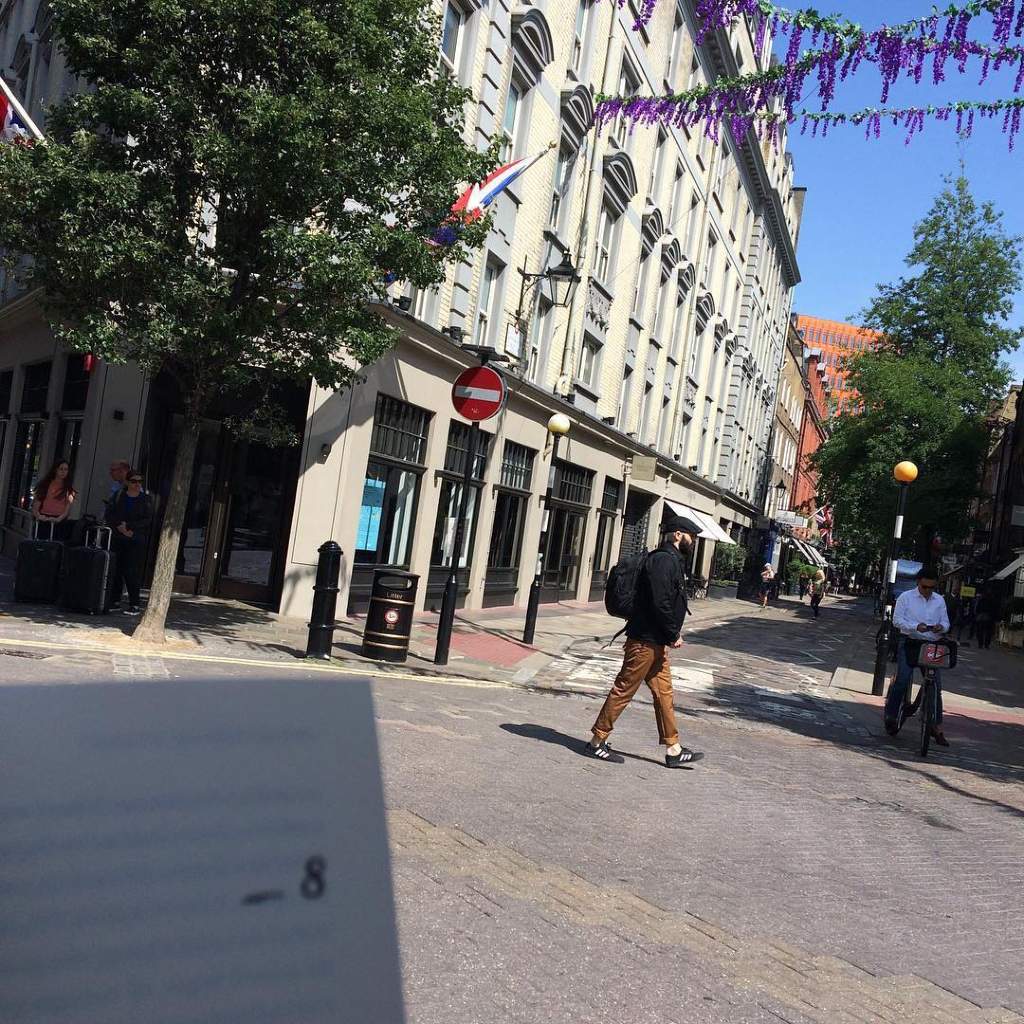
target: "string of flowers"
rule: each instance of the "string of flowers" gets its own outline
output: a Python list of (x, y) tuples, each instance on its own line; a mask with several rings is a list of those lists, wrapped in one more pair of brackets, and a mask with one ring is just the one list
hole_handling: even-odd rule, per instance
[[(763, 110), (781, 106), (786, 113), (792, 111), (803, 93), (806, 80), (814, 71), (818, 71), (818, 86), (824, 110), (832, 100), (837, 78), (832, 72), (834, 55), (831, 51), (818, 50), (806, 53), (793, 65), (779, 64), (765, 70), (742, 76), (718, 79), (713, 84), (659, 97), (618, 97), (598, 95), (595, 115), (598, 125), (622, 115), (634, 125), (658, 122), (689, 126), (702, 119), (716, 125), (725, 116), (744, 110)], [(983, 43), (968, 41), (963, 44), (954, 44), (953, 54), (980, 57), (985, 63), (998, 69), (1004, 64), (1018, 63), (1018, 71), (1013, 92), (1019, 92), (1024, 80), (1024, 46), (1017, 45), (995, 48)], [(846, 61), (838, 72), (838, 80), (844, 80), (856, 65)], [(921, 39), (920, 44), (922, 54), (939, 44), (935, 39)], [(877, 54), (868, 53), (858, 56), (858, 60), (876, 61)], [(886, 88), (881, 99), (884, 104), (889, 93)]]
[(991, 101), (957, 101), (942, 105), (885, 109), (868, 108), (852, 113), (800, 110), (788, 116), (764, 110), (754, 116), (755, 127), (761, 135), (776, 136), (780, 125), (785, 122), (792, 124), (799, 121), (801, 135), (810, 129), (812, 136), (827, 135), (830, 129), (849, 124), (866, 127), (866, 138), (880, 138), (883, 123), (889, 122), (906, 130), (906, 143), (923, 130), (929, 116), (942, 123), (953, 122), (958, 135), (966, 137), (972, 133), (978, 119), (994, 120), (1002, 117), (1004, 132), (1008, 134), (1010, 148), (1013, 149), (1015, 137), (1020, 133), (1024, 116), (1024, 96)]
[[(717, 140), (722, 122), (728, 122), (734, 132), (745, 133), (759, 115), (772, 112), (790, 121), (804, 92), (806, 79), (815, 72), (823, 113), (834, 99), (836, 87), (866, 61), (877, 66), (881, 77), (881, 104), (887, 103), (891, 87), (904, 73), (920, 84), (928, 58), (932, 59), (932, 80), (937, 84), (944, 80), (947, 63), (954, 59), (959, 73), (964, 73), (971, 58), (981, 60), (980, 84), (985, 82), (990, 72), (1015, 64), (1017, 71), (1012, 91), (1017, 94), (1024, 85), (1024, 46), (1010, 45), (1009, 39), (1024, 33), (1024, 0), (1017, 6), (1017, 0), (977, 0), (901, 24), (867, 31), (847, 20), (822, 16), (814, 11), (790, 11), (775, 7), (767, 0), (698, 0), (698, 14), (704, 19), (700, 35), (752, 10), (758, 12), (758, 47), (770, 26), (773, 35), (790, 33), (784, 62), (754, 74), (718, 80), (711, 85), (659, 97), (598, 97), (596, 118), (599, 125), (621, 115), (631, 123), (631, 131), (636, 125), (657, 122), (690, 128), (703, 121), (705, 132)], [(995, 46), (966, 38), (970, 21), (985, 11), (992, 15)], [(822, 45), (801, 55), (800, 47), (809, 28), (811, 45)], [(1012, 116), (1003, 130), (1009, 132), (1011, 149), (1016, 131)], [(943, 18), (947, 20), (941, 36), (938, 31)]]

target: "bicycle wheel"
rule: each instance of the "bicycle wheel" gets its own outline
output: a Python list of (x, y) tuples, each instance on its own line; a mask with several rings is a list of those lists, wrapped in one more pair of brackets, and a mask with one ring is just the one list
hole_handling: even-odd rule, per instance
[(920, 752), (922, 757), (927, 757), (935, 718), (935, 692), (932, 674), (928, 672), (923, 685), (920, 712), (921, 741)]

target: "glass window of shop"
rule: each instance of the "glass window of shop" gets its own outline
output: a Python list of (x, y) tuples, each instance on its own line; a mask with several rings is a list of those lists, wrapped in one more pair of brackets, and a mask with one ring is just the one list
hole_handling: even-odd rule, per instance
[(495, 491), (495, 508), (490, 540), (484, 594), (484, 606), (514, 604), (516, 596), (524, 530), (529, 505), (535, 450), (511, 441), (506, 441), (503, 449), (499, 483)]

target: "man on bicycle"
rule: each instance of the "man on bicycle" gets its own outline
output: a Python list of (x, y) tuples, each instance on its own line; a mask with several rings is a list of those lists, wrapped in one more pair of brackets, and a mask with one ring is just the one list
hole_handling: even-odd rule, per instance
[[(913, 670), (907, 659), (906, 647), (907, 639), (926, 642), (937, 640), (949, 632), (950, 625), (945, 602), (942, 596), (935, 593), (937, 574), (933, 568), (925, 566), (916, 574), (917, 586), (899, 595), (893, 614), (893, 624), (900, 634), (897, 646), (897, 673), (887, 695), (885, 710), (885, 729), (892, 736), (898, 731), (898, 712), (904, 701), (913, 676)], [(940, 746), (949, 746), (941, 727), (942, 716), (941, 675), (937, 669), (934, 676), (936, 692), (936, 713), (933, 737)]]

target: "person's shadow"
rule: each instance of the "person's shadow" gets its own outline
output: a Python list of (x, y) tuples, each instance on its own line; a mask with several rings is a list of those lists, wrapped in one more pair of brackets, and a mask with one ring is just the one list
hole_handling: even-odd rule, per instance
[[(516, 724), (506, 723), (500, 725), (501, 729), (516, 736), (560, 746), (582, 757), (585, 740), (561, 732), (546, 726), (529, 723)], [(637, 755), (615, 748), (616, 752), (629, 760), (643, 761), (663, 768), (663, 762), (648, 757)], [(684, 766), (686, 770), (693, 770), (693, 766)]]

